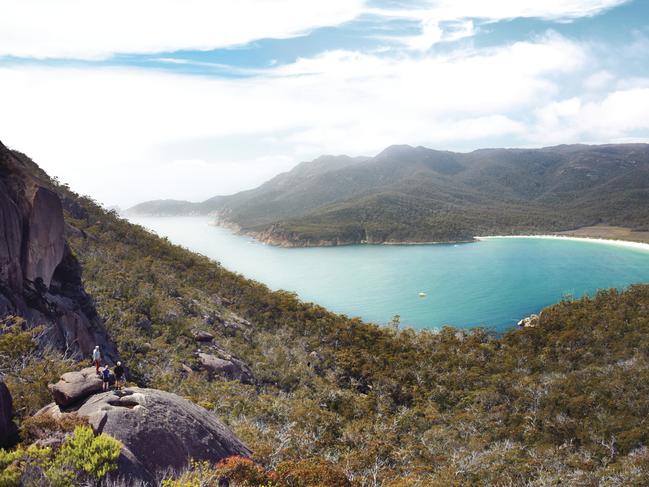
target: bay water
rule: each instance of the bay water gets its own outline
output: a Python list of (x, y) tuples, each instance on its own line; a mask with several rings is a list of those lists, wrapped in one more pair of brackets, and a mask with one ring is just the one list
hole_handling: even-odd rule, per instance
[(518, 320), (562, 299), (576, 298), (607, 288), (623, 288), (633, 283), (649, 282), (649, 251), (590, 241), (534, 238), (527, 239), (513, 238), (492, 239), (465, 244), (407, 245), (362, 245), (316, 248), (280, 248), (262, 244), (250, 238), (234, 234), (229, 230), (211, 225), (208, 217), (133, 217), (129, 219), (180, 245), (218, 261), (226, 268), (263, 283), (275, 290), (282, 289), (295, 292), (303, 300), (317, 303), (333, 311), (380, 324), (388, 323), (394, 315), (400, 315), (402, 326), (435, 329), (447, 324), (457, 327), (485, 326), (499, 331), (514, 326)]

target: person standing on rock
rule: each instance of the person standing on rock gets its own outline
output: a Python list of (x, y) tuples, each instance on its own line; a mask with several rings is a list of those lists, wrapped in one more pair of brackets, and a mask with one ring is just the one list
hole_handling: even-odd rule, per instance
[(125, 376), (125, 371), (120, 361), (118, 361), (116, 366), (114, 369), (115, 381), (115, 385), (117, 390), (121, 389), (121, 386), (126, 383)]
[(98, 345), (94, 348), (92, 358), (94, 364), (96, 368), (96, 375), (100, 375), (101, 355), (99, 345)]
[(102, 390), (105, 392), (109, 390), (110, 380), (110, 370), (108, 366), (109, 365), (105, 365), (101, 372), (101, 378), (103, 383), (102, 386)]

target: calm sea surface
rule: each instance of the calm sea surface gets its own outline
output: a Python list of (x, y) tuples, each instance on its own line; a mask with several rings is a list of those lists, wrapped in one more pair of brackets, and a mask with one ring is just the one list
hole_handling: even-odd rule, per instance
[[(227, 268), (264, 283), (271, 288), (294, 291), (304, 300), (320, 304), (334, 311), (378, 323), (386, 323), (396, 314), (400, 314), (402, 324), (418, 328), (436, 328), (446, 324), (459, 327), (486, 326), (501, 330), (512, 326), (520, 319), (570, 295), (576, 297), (593, 293), (602, 288), (622, 288), (632, 283), (649, 282), (649, 251), (591, 242), (544, 239), (498, 239), (466, 244), (397, 246), (364, 245), (323, 248), (285, 249), (257, 243), (249, 238), (238, 236), (225, 229), (211, 226), (206, 217), (147, 217), (129, 219), (183, 246), (218, 261)], [(419, 297), (420, 292), (426, 293), (426, 298)]]

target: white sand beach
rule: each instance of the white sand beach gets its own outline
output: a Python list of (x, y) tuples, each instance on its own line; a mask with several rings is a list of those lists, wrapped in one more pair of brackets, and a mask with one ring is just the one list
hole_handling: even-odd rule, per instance
[(603, 244), (636, 249), (649, 252), (649, 243), (635, 242), (631, 241), (607, 239), (588, 237), (578, 237), (558, 235), (517, 235), (508, 236), (476, 236), (475, 240), (504, 239), (545, 239), (566, 240), (579, 241)]

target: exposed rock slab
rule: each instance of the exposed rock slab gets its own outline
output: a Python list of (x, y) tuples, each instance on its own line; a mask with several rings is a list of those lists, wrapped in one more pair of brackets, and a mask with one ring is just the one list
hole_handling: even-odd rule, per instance
[(69, 406), (91, 395), (102, 391), (102, 380), (96, 374), (95, 367), (89, 367), (79, 371), (64, 373), (56, 384), (50, 384), (48, 387), (56, 404), (64, 407)]
[[(122, 453), (118, 461), (120, 475), (152, 482), (158, 472), (171, 469), (178, 470), (184, 467), (190, 459), (213, 463), (232, 455), (250, 456), (251, 452), (236, 436), (211, 413), (201, 407), (174, 394), (152, 389), (130, 388), (125, 390), (96, 394), (85, 400), (76, 410), (76, 414), (87, 419), (96, 432), (109, 434), (123, 443)], [(37, 414), (50, 414), (56, 417), (66, 414), (56, 405), (52, 403)]]

